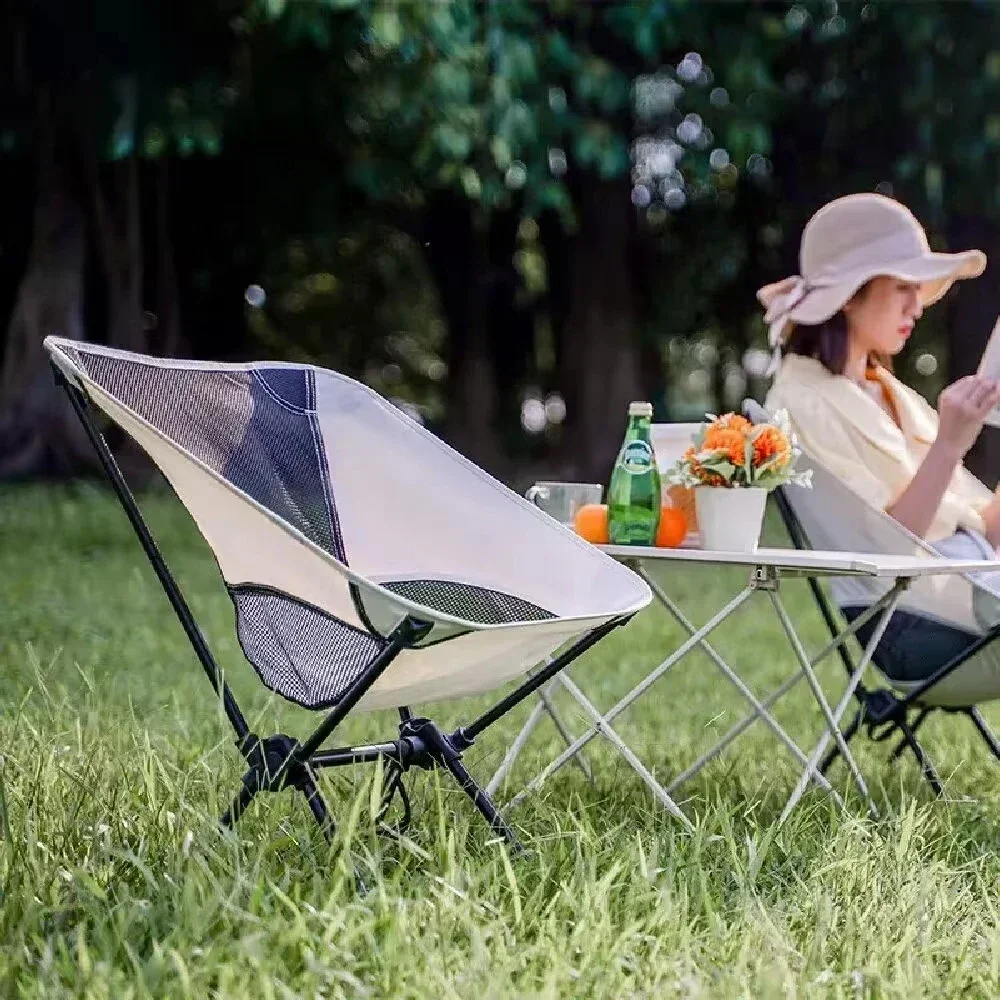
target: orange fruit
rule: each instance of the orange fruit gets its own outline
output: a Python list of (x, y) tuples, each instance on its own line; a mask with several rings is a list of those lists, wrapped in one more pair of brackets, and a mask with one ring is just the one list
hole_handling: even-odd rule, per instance
[(577, 509), (574, 519), (574, 530), (584, 539), (595, 544), (609, 544), (608, 523), (608, 506), (603, 504), (586, 504)]
[(688, 530), (693, 531), (697, 530), (697, 523), (695, 497), (693, 488), (676, 485), (671, 485), (666, 492), (669, 502), (663, 506), (671, 506), (682, 511), (686, 518)]
[(687, 534), (688, 528), (687, 518), (681, 509), (669, 506), (662, 506), (660, 512), (660, 518), (655, 543), (659, 547), (677, 547), (683, 542)]

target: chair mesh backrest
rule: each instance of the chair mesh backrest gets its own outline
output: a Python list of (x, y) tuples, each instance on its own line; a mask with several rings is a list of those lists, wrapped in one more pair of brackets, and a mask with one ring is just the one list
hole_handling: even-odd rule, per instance
[(237, 371), (166, 367), (162, 365), (75, 349), (72, 356), (96, 384), (223, 477), (328, 552), (344, 560), (344, 551), (335, 509), (329, 489), (315, 408), (315, 377), (311, 369), (290, 367)]
[[(941, 557), (929, 544), (910, 532), (884, 511), (874, 508), (810, 453), (803, 451), (796, 466), (803, 470), (811, 469), (813, 486), (809, 489), (792, 485), (782, 488), (781, 492), (812, 548), (817, 550), (863, 552), (936, 559)], [(928, 619), (939, 621), (972, 633), (985, 631), (977, 617), (975, 606), (978, 587), (970, 577), (949, 575), (916, 579), (904, 594), (899, 607)], [(891, 588), (892, 581), (845, 577), (830, 579), (828, 588), (836, 604), (842, 608), (866, 608)], [(744, 404), (744, 413), (755, 423), (768, 421), (767, 411), (749, 399)], [(993, 597), (986, 592), (992, 604)]]
[[(554, 624), (547, 633), (556, 645), (574, 632), (562, 619), (581, 620), (631, 613), (649, 602), (649, 590), (637, 577), (474, 466), (367, 387), (344, 376), (308, 366), (274, 363), (241, 365), (161, 360), (82, 343), (50, 339), (45, 345), (96, 402), (150, 454), (194, 518), (217, 558), (236, 610), (238, 635), (245, 654), (270, 689), (311, 708), (333, 703), (385, 647), (384, 637), (407, 612), (406, 601), (459, 621), (435, 620), (427, 652), (482, 625)], [(461, 677), (462, 662), (435, 651), (418, 672), (437, 692), (489, 690), (490, 676)], [(480, 652), (501, 682), (538, 661), (522, 663), (517, 657), (544, 656), (553, 648), (536, 635), (518, 647), (510, 637), (503, 641), (513, 665), (500, 663), (487, 644)], [(406, 653), (379, 684), (406, 686), (399, 676), (412, 656)]]

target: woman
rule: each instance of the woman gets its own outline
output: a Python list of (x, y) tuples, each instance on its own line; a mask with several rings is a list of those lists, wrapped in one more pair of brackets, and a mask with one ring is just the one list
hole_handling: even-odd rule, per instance
[[(878, 194), (857, 194), (831, 201), (814, 215), (803, 232), (800, 253), (801, 274), (764, 288), (758, 293), (780, 365), (765, 404), (770, 412), (784, 408), (803, 447), (875, 508), (882, 509), (945, 555), (995, 559), (1000, 542), (1000, 498), (968, 472), (962, 463), (993, 407), (1000, 403), (1000, 383), (974, 374), (951, 383), (939, 396), (937, 412), (891, 373), (891, 358), (903, 349), (925, 307), (939, 300), (957, 279), (979, 277), (985, 268), (986, 256), (978, 250), (949, 254), (931, 252), (924, 230), (904, 205)], [(969, 643), (971, 636), (937, 631), (930, 638), (912, 617), (901, 612), (894, 616), (884, 641), (897, 655), (884, 669), (899, 679), (919, 679)]]

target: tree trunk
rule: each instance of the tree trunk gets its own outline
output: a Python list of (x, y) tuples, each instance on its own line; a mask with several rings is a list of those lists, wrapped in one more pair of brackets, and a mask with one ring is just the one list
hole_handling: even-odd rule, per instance
[(148, 349), (147, 331), (143, 313), (143, 297), (144, 263), (137, 159), (133, 156), (110, 165), (110, 194), (106, 194), (100, 178), (96, 161), (90, 158), (86, 159), (92, 209), (96, 232), (98, 252), (107, 287), (107, 343), (113, 346), (141, 352)]
[(164, 157), (157, 165), (156, 209), (157, 271), (156, 293), (157, 313), (155, 340), (158, 352), (168, 357), (179, 357), (185, 350), (185, 342), (181, 330), (179, 300), (179, 288), (170, 219), (169, 161)]
[(498, 476), (503, 458), (496, 432), (498, 390), (486, 316), (487, 266), (483, 235), (476, 231), (470, 203), (457, 195), (443, 194), (435, 199), (429, 210), (425, 248), (440, 296), (442, 309), (448, 328), (448, 382), (445, 436), (451, 445), (475, 462)]
[(584, 176), (577, 201), (580, 224), (572, 245), (572, 296), (570, 310), (561, 339), (559, 365), (560, 381), (567, 408), (565, 473), (592, 482), (607, 482), (626, 428), (628, 403), (638, 395), (641, 385), (637, 330), (637, 302), (633, 276), (632, 259), (635, 248), (635, 221), (629, 195), (629, 177), (606, 181)]
[(515, 264), (521, 213), (517, 207), (493, 213), (488, 240), (486, 299), (482, 308), (486, 321), (495, 385), (495, 424), (498, 446), (505, 456), (509, 458), (508, 433), (518, 438), (521, 433), (521, 392), (530, 369), (534, 342), (534, 314), (530, 305), (518, 300), (523, 284)]
[[(986, 253), (989, 261), (986, 271), (978, 280), (958, 282), (952, 293), (949, 314), (949, 382), (976, 371), (988, 338), (1000, 312), (1000, 228), (992, 221), (981, 217), (959, 216), (954, 219), (949, 230), (949, 246), (958, 249), (973, 247), (981, 249)], [(992, 488), (1000, 481), (1000, 430), (985, 426), (976, 443), (966, 457), (966, 464), (975, 475)]]
[(563, 356), (564, 335), (573, 300), (572, 239), (567, 233), (561, 218), (555, 211), (550, 210), (543, 213), (539, 219), (540, 236), (546, 259), (547, 285), (545, 296), (545, 306), (551, 329), (554, 353), (557, 360)]
[(21, 280), (7, 332), (6, 347), (0, 379), (0, 479), (65, 476), (96, 465), (96, 458), (63, 392), (56, 386), (41, 341), (50, 333), (77, 339), (83, 339), (83, 277), (85, 250), (85, 215), (72, 189), (63, 151), (57, 147), (54, 128), (43, 104), (41, 116), (36, 198), (31, 245), (26, 272)]

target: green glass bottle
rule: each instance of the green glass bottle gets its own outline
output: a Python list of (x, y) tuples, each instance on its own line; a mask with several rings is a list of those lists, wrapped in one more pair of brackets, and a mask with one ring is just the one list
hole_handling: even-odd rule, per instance
[(614, 545), (654, 545), (659, 524), (661, 501), (661, 481), (650, 438), (652, 406), (649, 402), (632, 402), (629, 407), (629, 421), (624, 441), (611, 475), (608, 494), (608, 526), (610, 543)]

